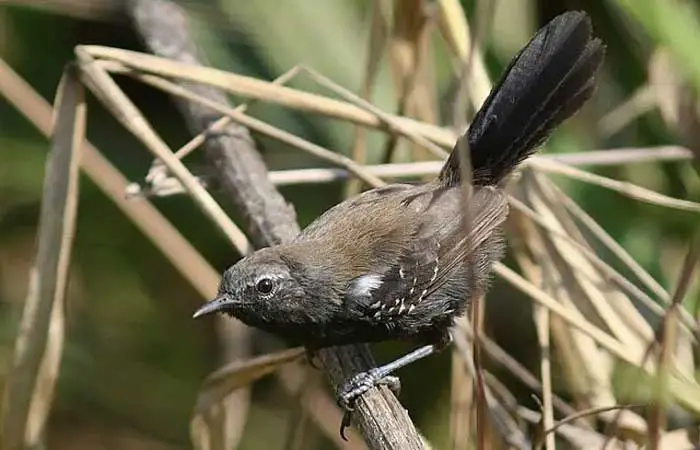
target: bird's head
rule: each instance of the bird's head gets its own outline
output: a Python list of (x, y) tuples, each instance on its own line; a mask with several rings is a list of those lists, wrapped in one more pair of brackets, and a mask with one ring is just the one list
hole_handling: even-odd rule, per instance
[(225, 271), (219, 286), (217, 297), (204, 305), (194, 313), (194, 319), (214, 313), (222, 313), (237, 318), (247, 324), (274, 332), (280, 332), (280, 325), (299, 325), (311, 323), (318, 319), (319, 308), (314, 306), (319, 300), (319, 295), (324, 289), (314, 289), (314, 284), (319, 281), (316, 271), (310, 276), (308, 266), (300, 262), (295, 250), (284, 245), (262, 249), (242, 259)]

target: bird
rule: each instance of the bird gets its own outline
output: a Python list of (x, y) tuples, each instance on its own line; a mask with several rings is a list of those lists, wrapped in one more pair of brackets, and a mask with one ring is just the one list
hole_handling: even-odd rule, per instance
[[(348, 413), (361, 395), (381, 383), (397, 390), (400, 381), (392, 372), (446, 347), (451, 341), (450, 330), (456, 319), (468, 313), (472, 299), (486, 293), (491, 284), (493, 263), (502, 259), (505, 252), (503, 226), (509, 211), (504, 185), (520, 163), (536, 152), (557, 126), (580, 110), (592, 96), (606, 47), (593, 33), (590, 17), (582, 11), (568, 11), (553, 18), (515, 55), (465, 131), (457, 140), (437, 177), (422, 184), (389, 184), (363, 192), (330, 208), (298, 234), (292, 241), (260, 249), (225, 270), (216, 297), (196, 311), (195, 318), (214, 313), (223, 313), (313, 351), (330, 346), (406, 339), (421, 346), (395, 361), (352, 376), (338, 391), (338, 401)], [(341, 426), (341, 436), (350, 419), (347, 415)], [(468, 159), (460, 152), (463, 147), (468, 150)]]

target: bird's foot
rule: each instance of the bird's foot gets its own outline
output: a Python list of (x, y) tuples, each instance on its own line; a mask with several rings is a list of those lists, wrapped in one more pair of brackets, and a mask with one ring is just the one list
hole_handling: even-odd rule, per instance
[(376, 368), (366, 372), (362, 372), (356, 375), (342, 387), (339, 393), (339, 405), (346, 410), (352, 411), (357, 398), (374, 387), (381, 385), (387, 385), (394, 393), (398, 394), (400, 387), (400, 381), (398, 377), (390, 375), (384, 375), (380, 369)]
[(357, 399), (365, 393), (376, 386), (385, 385), (398, 395), (400, 388), (400, 380), (397, 376), (388, 375), (379, 368), (375, 368), (366, 372), (362, 372), (356, 375), (341, 388), (338, 395), (338, 404), (345, 412), (340, 429), (340, 435), (346, 441), (345, 430), (350, 424), (351, 420), (351, 414), (354, 410), (354, 406)]

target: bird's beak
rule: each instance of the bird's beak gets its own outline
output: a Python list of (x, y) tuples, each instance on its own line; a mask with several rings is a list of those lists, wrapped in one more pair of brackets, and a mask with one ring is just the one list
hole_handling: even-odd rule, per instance
[(217, 312), (223, 310), (226, 306), (230, 304), (227, 297), (223, 296), (220, 296), (208, 302), (198, 309), (193, 315), (194, 319)]

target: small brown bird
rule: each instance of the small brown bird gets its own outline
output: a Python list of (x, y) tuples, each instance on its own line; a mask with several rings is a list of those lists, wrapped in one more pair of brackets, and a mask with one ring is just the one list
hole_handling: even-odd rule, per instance
[[(311, 349), (334, 345), (408, 338), (426, 345), (396, 361), (356, 376), (339, 392), (340, 403), (350, 411), (354, 399), (380, 382), (396, 387), (399, 381), (389, 373), (450, 343), (449, 330), (455, 318), (466, 313), (471, 298), (487, 290), (492, 264), (503, 256), (501, 226), (509, 213), (505, 196), (498, 185), (519, 163), (533, 153), (557, 125), (578, 111), (594, 91), (596, 74), (605, 54), (601, 40), (592, 37), (590, 20), (583, 12), (568, 12), (553, 19), (516, 55), (447, 160), (437, 179), (424, 185), (396, 184), (370, 190), (336, 205), (307, 227), (293, 242), (262, 249), (236, 263), (224, 273), (217, 297), (195, 313), (195, 318), (219, 311)], [(470, 155), (472, 192), (468, 205), (464, 200), (458, 150), (466, 140)]]

